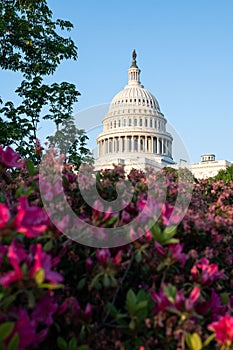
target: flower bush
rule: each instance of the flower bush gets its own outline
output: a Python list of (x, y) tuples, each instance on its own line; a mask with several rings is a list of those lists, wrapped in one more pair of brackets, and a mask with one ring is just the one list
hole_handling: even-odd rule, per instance
[[(158, 173), (149, 173), (147, 177), (141, 172), (133, 169), (127, 177), (134, 189), (130, 203), (119, 212), (103, 211), (102, 205), (93, 198), (93, 207), (84, 201), (80, 189), (95, 186), (102, 198), (111, 201), (117, 198), (116, 184), (126, 177), (121, 166), (96, 174), (96, 181), (89, 177), (90, 170), (83, 171), (81, 177), (72, 171), (72, 167), (66, 164), (63, 168), (62, 186), (56, 177), (49, 183), (43, 180), (43, 175), (32, 162), (20, 160), (18, 155), (9, 147), (5, 150), (0, 147), (0, 185), (1, 189), (0, 204), (0, 267), (0, 349), (32, 349), (105, 350), (109, 349), (130, 350), (166, 350), (233, 349), (232, 325), (233, 321), (232, 267), (233, 257), (233, 181), (203, 180), (194, 183), (191, 202), (184, 218), (176, 228), (182, 213), (174, 210), (179, 191), (186, 192), (188, 188), (178, 183), (177, 172), (167, 168)], [(78, 217), (94, 226), (108, 228), (122, 227), (141, 213), (146, 203), (150, 201), (150, 217), (160, 214), (151, 226), (145, 221), (143, 236), (127, 244), (113, 248), (93, 248), (77, 243), (63, 234), (50, 219), (63, 211), (59, 199), (64, 190), (69, 204)], [(55, 150), (50, 150), (47, 155), (48, 172), (53, 172), (58, 165)], [(51, 205), (49, 217), (44, 209), (39, 187), (39, 180), (47, 200)], [(70, 217), (63, 216), (59, 227), (69, 228)], [(162, 174), (166, 180), (163, 187), (158, 179)], [(165, 193), (167, 197), (163, 206), (160, 202)], [(129, 232), (129, 237), (134, 237), (134, 232)]]

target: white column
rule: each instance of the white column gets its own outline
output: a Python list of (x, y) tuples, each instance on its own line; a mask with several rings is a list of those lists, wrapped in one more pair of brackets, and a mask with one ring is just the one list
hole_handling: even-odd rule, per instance
[(147, 136), (145, 136), (145, 152), (148, 152), (147, 141)]
[(142, 151), (141, 150), (141, 138), (142, 137), (138, 136), (138, 152)]
[(132, 135), (131, 138), (131, 152), (135, 151), (134, 150), (134, 143), (133, 145), (134, 141), (134, 137)]

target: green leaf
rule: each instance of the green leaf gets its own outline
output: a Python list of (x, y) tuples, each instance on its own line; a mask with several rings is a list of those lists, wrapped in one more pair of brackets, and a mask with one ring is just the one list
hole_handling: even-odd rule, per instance
[(207, 338), (203, 344), (203, 348), (209, 345), (210, 342), (215, 339), (215, 333), (212, 334)]
[(38, 270), (37, 270), (34, 276), (34, 278), (37, 284), (38, 285), (40, 286), (43, 282), (45, 278), (45, 273), (43, 269), (41, 268)]
[(8, 348), (6, 349), (11, 350), (16, 350), (18, 349), (19, 341), (19, 337), (18, 333), (15, 333), (13, 337), (11, 339), (8, 345)]
[(77, 343), (75, 338), (72, 338), (69, 342), (69, 344), (68, 349), (71, 350), (76, 350), (77, 348)]
[(86, 283), (86, 277), (84, 277), (78, 282), (77, 289), (79, 290), (83, 289)]
[(30, 160), (28, 159), (26, 162), (26, 167), (29, 173), (29, 175), (33, 176), (35, 175), (37, 171), (35, 170), (34, 163)]
[(191, 334), (187, 333), (185, 339), (187, 344), (190, 350), (200, 350), (204, 347), (202, 347), (202, 342), (200, 336), (196, 333)]
[(68, 346), (66, 341), (61, 337), (58, 337), (57, 340), (57, 345), (60, 350), (67, 350)]
[(103, 283), (104, 287), (108, 288), (110, 285), (110, 280), (107, 274), (104, 274)]
[(0, 326), (0, 341), (4, 340), (5, 339), (10, 335), (13, 330), (15, 323), (13, 322), (7, 322), (1, 325)]
[(54, 241), (50, 240), (47, 242), (46, 243), (43, 247), (43, 250), (46, 252), (50, 252), (53, 247), (53, 242)]
[(126, 300), (126, 308), (130, 311), (135, 311), (137, 303), (137, 298), (135, 294), (131, 288), (127, 293)]
[(145, 300), (146, 301), (142, 301), (137, 304), (135, 311), (138, 311), (142, 309), (147, 308), (148, 302)]
[(50, 290), (54, 290), (62, 288), (64, 286), (61, 284), (55, 284), (47, 283), (43, 283), (38, 286), (41, 288), (45, 288)]
[(77, 349), (78, 350), (89, 350), (89, 349), (88, 345), (80, 345), (82, 346), (78, 346)]
[(137, 251), (135, 255), (135, 259), (137, 263), (140, 263), (142, 258), (142, 254), (141, 251)]
[(175, 297), (177, 292), (176, 287), (169, 283), (168, 285), (163, 285), (162, 287), (164, 292), (168, 298), (171, 302), (174, 302)]
[(222, 301), (222, 302), (224, 305), (228, 305), (229, 297), (229, 293), (225, 292), (220, 294)]

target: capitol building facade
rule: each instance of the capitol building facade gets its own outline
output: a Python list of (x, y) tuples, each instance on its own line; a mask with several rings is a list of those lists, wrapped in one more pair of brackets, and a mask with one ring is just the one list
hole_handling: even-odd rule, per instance
[[(129, 172), (132, 168), (144, 170), (148, 167), (159, 169), (166, 166), (177, 168), (177, 165), (172, 156), (172, 149), (173, 137), (166, 129), (167, 121), (160, 109), (158, 101), (153, 94), (144, 88), (140, 81), (140, 70), (137, 65), (136, 59), (137, 55), (134, 49), (132, 56), (132, 62), (131, 66), (128, 70), (128, 82), (124, 89), (117, 94), (112, 100), (108, 111), (103, 120), (103, 131), (97, 136), (98, 155), (95, 161), (95, 169), (98, 170), (112, 168), (113, 164), (118, 165), (124, 165), (126, 172)], [(189, 169), (193, 172), (193, 175), (200, 178), (208, 177), (208, 162), (203, 162), (204, 156), (202, 156), (202, 162), (189, 165)], [(212, 174), (216, 172), (215, 167), (219, 170), (231, 164), (230, 162), (221, 162), (221, 167), (215, 159), (211, 166), (211, 170)], [(213, 161), (212, 157), (209, 161)]]

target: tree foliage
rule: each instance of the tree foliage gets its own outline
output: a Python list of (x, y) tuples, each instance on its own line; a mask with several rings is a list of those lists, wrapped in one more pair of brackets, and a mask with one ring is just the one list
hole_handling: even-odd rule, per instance
[(217, 175), (214, 178), (214, 180), (220, 180), (229, 181), (233, 181), (233, 165), (232, 165), (228, 167), (224, 170), (223, 169), (219, 171)]
[(38, 124), (42, 119), (54, 121), (57, 131), (59, 125), (71, 116), (73, 111), (73, 104), (77, 101), (79, 94), (74, 84), (66, 82), (57, 83), (55, 82), (50, 85), (44, 83), (44, 78), (49, 75), (53, 74), (60, 63), (64, 60), (70, 59), (77, 60), (77, 47), (71, 38), (62, 36), (57, 33), (63, 31), (70, 31), (73, 26), (71, 22), (60, 19), (53, 20), (53, 15), (47, 4), (47, 0), (2, 0), (0, 3), (0, 67), (4, 70), (16, 71), (22, 73), (22, 80), (15, 92), (21, 100), (20, 104), (16, 106), (11, 100), (4, 103), (0, 100), (2, 106), (0, 109), (0, 130), (2, 130), (0, 137), (0, 143), (4, 146), (12, 145), (24, 156), (33, 156), (37, 136)]

